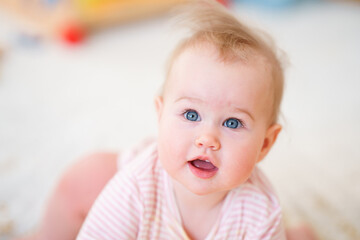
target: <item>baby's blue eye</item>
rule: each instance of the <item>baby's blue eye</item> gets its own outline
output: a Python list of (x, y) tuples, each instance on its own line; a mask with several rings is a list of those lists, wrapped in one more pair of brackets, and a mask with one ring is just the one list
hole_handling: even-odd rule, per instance
[(243, 126), (241, 122), (238, 119), (232, 118), (228, 119), (224, 122), (223, 126), (224, 125), (226, 127), (230, 128), (235, 129), (239, 127), (242, 127)]
[(185, 112), (184, 115), (187, 120), (192, 121), (199, 121), (200, 119), (200, 118), (197, 112), (192, 110), (189, 110)]

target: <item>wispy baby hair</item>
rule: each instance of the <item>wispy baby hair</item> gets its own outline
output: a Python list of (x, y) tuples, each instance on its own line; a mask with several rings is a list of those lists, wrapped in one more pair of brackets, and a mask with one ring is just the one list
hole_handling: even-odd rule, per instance
[(176, 16), (176, 22), (180, 25), (186, 27), (189, 31), (190, 35), (179, 43), (169, 58), (167, 70), (167, 79), (171, 70), (173, 64), (176, 59), (185, 49), (206, 43), (211, 44), (218, 50), (219, 54), (220, 60), (226, 62), (239, 61), (246, 61), (253, 56), (261, 56), (265, 57), (272, 67), (272, 90), (272, 102), (268, 104), (272, 110), (270, 118), (271, 123), (277, 122), (280, 110), (280, 106), (283, 93), (284, 78), (283, 69), (276, 51), (278, 51), (270, 37), (262, 32), (251, 29), (243, 24), (228, 11), (225, 7), (213, 0), (191, 0), (184, 6), (177, 10)]

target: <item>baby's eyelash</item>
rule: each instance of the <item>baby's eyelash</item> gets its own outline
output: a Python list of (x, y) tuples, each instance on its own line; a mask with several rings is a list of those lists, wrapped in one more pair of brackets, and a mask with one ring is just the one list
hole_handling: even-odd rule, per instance
[(179, 115), (184, 116), (187, 112), (192, 111), (196, 111), (193, 109), (189, 109), (191, 108), (183, 110), (182, 110)]
[(182, 115), (186, 113), (187, 112), (192, 111), (196, 111), (194, 109), (188, 108), (184, 110), (181, 112)]
[(184, 114), (183, 112), (183, 117), (189, 121), (199, 121), (201, 120), (199, 115), (197, 111), (192, 109), (187, 109), (189, 110), (185, 110)]
[(246, 128), (245, 122), (243, 120), (239, 119), (238, 120), (244, 128), (245, 126)]
[(223, 123), (223, 127), (224, 126), (231, 129), (237, 129), (244, 128), (245, 126), (243, 121), (237, 118), (230, 118), (226, 119)]

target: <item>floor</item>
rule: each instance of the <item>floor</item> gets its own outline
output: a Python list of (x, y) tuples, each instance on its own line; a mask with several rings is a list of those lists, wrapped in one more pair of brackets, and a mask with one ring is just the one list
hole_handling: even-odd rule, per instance
[[(133, 23), (104, 31), (93, 36), (85, 43), (76, 47), (70, 47), (53, 42), (37, 43), (20, 38), (17, 27), (0, 12), (0, 48), (4, 53), (0, 61), (0, 239), (4, 240), (29, 231), (35, 226), (42, 213), (45, 202), (60, 175), (76, 158), (92, 151), (103, 150), (117, 151), (134, 144), (146, 136), (157, 134), (153, 100), (164, 78), (164, 69), (166, 57), (182, 34), (173, 30), (167, 15)], [(287, 55), (286, 89), (282, 110), (282, 121), (284, 128), (274, 149), (261, 165), (274, 184), (282, 202), (287, 226), (305, 221), (314, 228), (320, 239), (333, 240), (354, 240), (360, 238), (360, 132), (360, 5), (350, 1), (308, 1), (303, 4), (285, 9), (270, 9), (247, 5), (236, 4), (231, 8), (239, 18), (270, 33)]]

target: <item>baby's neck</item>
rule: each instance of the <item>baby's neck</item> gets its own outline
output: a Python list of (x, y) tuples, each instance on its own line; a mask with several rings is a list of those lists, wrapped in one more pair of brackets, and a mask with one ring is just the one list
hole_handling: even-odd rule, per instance
[(173, 184), (175, 196), (177, 203), (180, 208), (180, 205), (184, 207), (190, 208), (194, 208), (195, 211), (200, 210), (208, 211), (217, 206), (221, 204), (225, 197), (227, 193), (228, 192), (221, 192), (213, 193), (205, 195), (198, 195), (193, 193), (187, 189), (182, 185), (176, 181), (173, 181)]
[(188, 235), (192, 239), (205, 239), (208, 234), (211, 230), (216, 222), (218, 220), (223, 201), (227, 193), (228, 192), (215, 193), (201, 196), (193, 193), (177, 182), (175, 181), (173, 182), (175, 197), (182, 220), (183, 226)]

